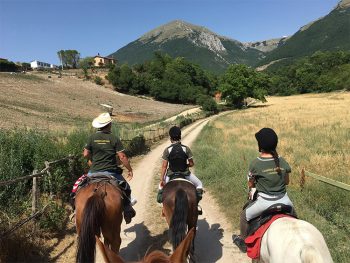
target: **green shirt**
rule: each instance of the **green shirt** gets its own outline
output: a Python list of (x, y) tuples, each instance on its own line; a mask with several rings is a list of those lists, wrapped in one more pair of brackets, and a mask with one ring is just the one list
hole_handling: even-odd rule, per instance
[[(162, 156), (162, 159), (168, 161), (169, 163), (169, 155), (172, 149), (172, 146), (175, 144), (181, 144), (181, 142), (176, 142), (165, 149)], [(193, 156), (192, 152), (188, 146), (182, 145), (183, 150), (187, 155), (189, 160), (193, 158)], [(167, 171), (166, 176), (171, 177), (174, 173), (174, 172), (170, 170), (169, 165)], [(190, 171), (188, 167), (187, 168), (185, 172), (181, 172), (186, 176), (188, 176), (190, 175)]]
[(276, 170), (276, 166), (273, 158), (258, 157), (250, 163), (249, 170), (248, 179), (254, 179), (257, 191), (260, 192), (271, 195), (277, 195), (286, 193), (285, 176), (292, 171), (288, 163), (281, 157), (279, 157), (281, 172), (279, 175)]
[(90, 172), (109, 171), (117, 171), (118, 166), (117, 155), (116, 157), (117, 152), (123, 151), (123, 146), (119, 138), (118, 138), (111, 133), (101, 132), (103, 131), (98, 131), (98, 132), (90, 136), (87, 143), (85, 147), (90, 152), (92, 159), (92, 165), (90, 168)]

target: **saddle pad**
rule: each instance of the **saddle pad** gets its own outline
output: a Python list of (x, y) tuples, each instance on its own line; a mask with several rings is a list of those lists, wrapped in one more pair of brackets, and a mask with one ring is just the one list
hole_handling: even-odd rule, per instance
[(84, 180), (87, 176), (87, 174), (83, 174), (82, 176), (78, 178), (76, 182), (75, 182), (73, 186), (72, 193), (76, 193), (76, 192), (78, 189), (81, 182), (84, 181)]
[(105, 182), (109, 183), (114, 186), (119, 188), (123, 191), (125, 191), (128, 187), (127, 183), (124, 181), (120, 181), (113, 176), (112, 175), (108, 175), (101, 173), (94, 173), (93, 175), (89, 176), (86, 174), (82, 175), (75, 183), (72, 190), (72, 193), (77, 193), (78, 190), (86, 185), (90, 183), (94, 183)]
[(249, 236), (245, 239), (245, 243), (247, 247), (247, 256), (253, 259), (257, 259), (260, 258), (260, 250), (262, 238), (264, 234), (271, 224), (276, 220), (283, 217), (291, 217), (291, 216), (283, 214), (278, 214), (273, 216), (270, 220), (261, 226), (256, 232)]
[(167, 183), (169, 183), (175, 181), (184, 181), (189, 183), (193, 185), (194, 185), (191, 181), (186, 179), (180, 178), (176, 178), (171, 180)]

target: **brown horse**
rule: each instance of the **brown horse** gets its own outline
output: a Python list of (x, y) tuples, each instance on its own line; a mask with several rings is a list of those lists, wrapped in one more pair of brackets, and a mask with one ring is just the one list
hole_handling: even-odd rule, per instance
[[(185, 238), (176, 249), (172, 255), (170, 256), (165, 255), (162, 251), (154, 251), (144, 257), (142, 261), (137, 262), (144, 263), (182, 263), (186, 262), (187, 256), (189, 252), (188, 251), (190, 247), (194, 237), (194, 229), (191, 229)], [(96, 241), (106, 263), (126, 263), (123, 259), (114, 252), (104, 245), (102, 243), (98, 237), (96, 237)]]
[(121, 243), (120, 233), (123, 216), (122, 212), (123, 208), (122, 191), (117, 187), (112, 185), (107, 182), (102, 182), (98, 183), (92, 183), (78, 191), (75, 202), (76, 208), (76, 224), (78, 236), (78, 247), (76, 259), (77, 262), (95, 262), (96, 244), (95, 235), (99, 237), (102, 232), (104, 239), (104, 244), (117, 254), (118, 254)]
[[(196, 190), (195, 186), (191, 183), (185, 180), (179, 179), (181, 180), (173, 180), (169, 182), (164, 186), (163, 191), (163, 212), (165, 216), (167, 222), (169, 226), (169, 230), (170, 242), (175, 250), (178, 246), (185, 238), (188, 229), (194, 229), (194, 235), (195, 237), (198, 216), (197, 203)], [(194, 249), (194, 237), (191, 246), (189, 252), (191, 262), (195, 262)]]

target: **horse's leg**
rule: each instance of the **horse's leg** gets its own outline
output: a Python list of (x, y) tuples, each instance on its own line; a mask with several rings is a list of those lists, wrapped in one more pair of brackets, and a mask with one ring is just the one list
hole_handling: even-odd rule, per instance
[(196, 222), (193, 224), (188, 225), (188, 231), (193, 228), (194, 230), (194, 236), (190, 247), (189, 254), (189, 259), (191, 263), (193, 263), (197, 261), (195, 253), (195, 244), (196, 228)]

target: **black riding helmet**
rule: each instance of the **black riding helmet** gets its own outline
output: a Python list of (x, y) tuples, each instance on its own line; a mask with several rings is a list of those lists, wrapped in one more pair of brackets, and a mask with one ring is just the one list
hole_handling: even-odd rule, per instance
[(181, 139), (181, 129), (179, 127), (175, 126), (171, 127), (169, 131), (169, 135), (171, 139), (171, 140), (176, 141), (182, 140)]
[(259, 150), (259, 152), (263, 151), (266, 152), (270, 152), (275, 151), (278, 143), (278, 137), (274, 130), (270, 128), (263, 128), (255, 134), (256, 139), (257, 139)]

